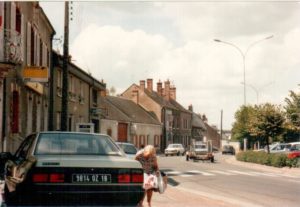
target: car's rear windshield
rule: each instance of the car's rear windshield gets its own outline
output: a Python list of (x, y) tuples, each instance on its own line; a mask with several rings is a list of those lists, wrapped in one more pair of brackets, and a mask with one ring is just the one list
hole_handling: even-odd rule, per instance
[(205, 149), (206, 147), (207, 146), (202, 144), (200, 145), (195, 145), (195, 148), (198, 149)]
[(91, 134), (62, 133), (43, 133), (39, 135), (37, 145), (35, 152), (36, 155), (96, 155), (120, 155), (119, 149), (114, 144), (109, 137), (101, 135)]

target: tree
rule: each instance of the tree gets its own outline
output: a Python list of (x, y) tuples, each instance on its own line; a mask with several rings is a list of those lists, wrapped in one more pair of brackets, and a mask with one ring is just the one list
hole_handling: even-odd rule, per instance
[(236, 120), (233, 125), (232, 132), (232, 139), (240, 142), (241, 144), (245, 138), (247, 139), (249, 144), (253, 143), (255, 138), (255, 137), (252, 136), (250, 132), (251, 131), (251, 127), (249, 124), (252, 122), (250, 121), (255, 115), (255, 108), (251, 106), (242, 106), (235, 114), (235, 118)]
[(109, 92), (113, 97), (115, 95), (116, 91), (115, 87), (113, 86), (112, 86), (109, 91)]
[(277, 106), (267, 103), (268, 104), (258, 105), (260, 106), (255, 106), (255, 112), (256, 110), (255, 116), (251, 120), (249, 126), (250, 124), (250, 132), (251, 136), (259, 137), (264, 143), (262, 144), (266, 144), (268, 149), (268, 154), (269, 152), (269, 143), (271, 142), (278, 141), (282, 141), (283, 139), (282, 135), (284, 130), (284, 124), (285, 120), (283, 111), (281, 110), (279, 106)]
[(293, 91), (290, 91), (289, 97), (285, 99), (286, 104), (288, 104), (285, 107), (286, 112), (286, 116), (287, 120), (285, 124), (285, 132), (284, 137), (285, 141), (289, 142), (299, 140), (300, 138), (300, 93), (298, 93), (298, 94)]

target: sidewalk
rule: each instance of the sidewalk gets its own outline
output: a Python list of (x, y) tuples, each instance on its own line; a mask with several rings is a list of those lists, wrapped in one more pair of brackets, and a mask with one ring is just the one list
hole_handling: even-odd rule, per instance
[(267, 171), (267, 172), (276, 173), (287, 175), (300, 177), (300, 168), (292, 168), (286, 167), (280, 168), (269, 166), (254, 163), (238, 161), (235, 156), (232, 156), (224, 161), (230, 164), (237, 165), (243, 167), (249, 168), (253, 170), (253, 169)]

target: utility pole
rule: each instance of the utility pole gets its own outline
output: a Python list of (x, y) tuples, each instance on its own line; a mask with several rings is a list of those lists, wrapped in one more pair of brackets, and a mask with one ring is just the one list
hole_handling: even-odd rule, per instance
[(67, 131), (68, 127), (68, 72), (69, 52), (69, 3), (67, 0), (65, 3), (65, 13), (64, 32), (64, 36), (63, 55), (63, 71), (62, 76), (63, 74), (62, 93), (61, 114), (61, 131)]
[(223, 134), (223, 110), (221, 110), (221, 122), (220, 127), (221, 125), (220, 129), (221, 141), (223, 137), (222, 138)]

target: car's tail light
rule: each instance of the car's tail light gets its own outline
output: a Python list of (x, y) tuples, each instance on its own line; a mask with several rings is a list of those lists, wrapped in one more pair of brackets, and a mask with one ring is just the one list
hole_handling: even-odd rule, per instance
[(135, 183), (143, 183), (144, 179), (144, 178), (143, 174), (132, 174), (132, 182)]
[(119, 175), (118, 176), (118, 183), (130, 183), (130, 174), (121, 174)]
[(56, 174), (50, 174), (50, 183), (60, 183), (64, 182), (64, 174), (60, 174), (54, 173)]
[(33, 182), (37, 183), (48, 182), (48, 176), (49, 178), (48, 174), (34, 174), (32, 178)]

